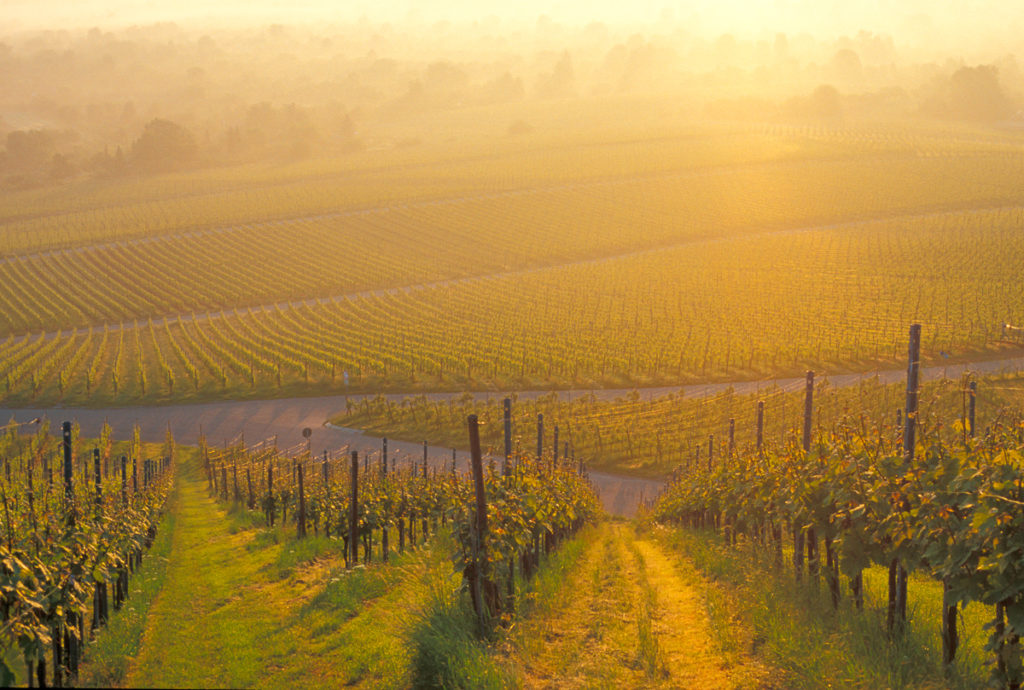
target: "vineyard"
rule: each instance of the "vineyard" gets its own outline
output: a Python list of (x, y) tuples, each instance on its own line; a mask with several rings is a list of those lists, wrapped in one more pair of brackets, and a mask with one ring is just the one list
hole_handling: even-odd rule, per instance
[(61, 442), (55, 445), (45, 420), (29, 435), (13, 424), (7, 426), (0, 447), (4, 460), (4, 474), (0, 488), (4, 511), (0, 517), (3, 605), (2, 646), (4, 663), (0, 669), (3, 685), (12, 685), (20, 678), (38, 686), (74, 684), (85, 647), (125, 603), (129, 592), (129, 581), (153, 541), (171, 487), (175, 452), (173, 437), (168, 437), (159, 457), (145, 459), (154, 449), (138, 441), (114, 442), (108, 433), (93, 443), (79, 437), (78, 429), (68, 422), (63, 425)]
[(995, 607), (986, 651), (993, 655), (992, 680), (1000, 686), (1019, 687), (1024, 675), (1018, 644), (1024, 622), (1021, 618), (1022, 575), (1017, 571), (1020, 532), (1022, 423), (1019, 410), (978, 434), (973, 396), (968, 417), (957, 420), (959, 440), (942, 440), (941, 424), (918, 410), (915, 351), (912, 339), (905, 412), (897, 431), (870, 423), (863, 413), (846, 414), (828, 434), (812, 432), (814, 379), (808, 375), (802, 441), (769, 447), (759, 441), (755, 449), (685, 463), (653, 510), (653, 519), (700, 528), (721, 529), (726, 543), (746, 542), (777, 570), (783, 568), (784, 534), (790, 534), (792, 565), (797, 582), (806, 577), (815, 589), (823, 578), (834, 609), (839, 609), (842, 597), (841, 576), (847, 576), (855, 609), (865, 608), (864, 572), (873, 565), (888, 568), (887, 634), (894, 636), (906, 624), (908, 574), (918, 570), (943, 584), (942, 663), (953, 664), (959, 645), (958, 607), (974, 602)]
[[(909, 368), (1020, 358), (1024, 320), (1019, 257), (1024, 255), (1021, 138), (1016, 131), (933, 124), (888, 126), (674, 125), (644, 135), (612, 128), (495, 142), (465, 141), (354, 152), (344, 159), (196, 171), (143, 179), (75, 180), (60, 188), (5, 193), (0, 220), (0, 401), (13, 411), (73, 420), (75, 405), (137, 425), (129, 440), (114, 440), (111, 425), (88, 441), (76, 426), (12, 420), (0, 441), (1, 684), (135, 686), (341, 687), (822, 687), (1018, 687), (1023, 680), (1024, 573), (1020, 573), (1024, 381), (1019, 374), (891, 384), (868, 376), (907, 364), (906, 324), (921, 324)], [(170, 431), (176, 403), (212, 403), (207, 428), (228, 429), (244, 401), (266, 439), (208, 439), (199, 426), (197, 448), (177, 446)], [(646, 482), (638, 521), (605, 514), (597, 489), (616, 479)], [(322, 430), (294, 405), (270, 420), (256, 402), (331, 394), (336, 429)], [(786, 646), (795, 619), (812, 633), (801, 652)], [(138, 420), (142, 404), (161, 432), (144, 443)], [(334, 433), (351, 433), (352, 446), (323, 448)], [(422, 444), (422, 453), (396, 453), (398, 440)], [(865, 375), (855, 386), (829, 382), (846, 373)], [(806, 386), (772, 383), (809, 372)], [(684, 394), (686, 384), (709, 385), (715, 392)], [(303, 444), (277, 444), (303, 428)]]
[(1017, 346), (1019, 332), (1002, 326), (1022, 322), (1022, 306), (1014, 277), (1019, 218), (1017, 210), (949, 214), (684, 245), (610, 259), (346, 296), (141, 321), (6, 339), (0, 347), (0, 369), (7, 401), (21, 404), (88, 400), (95, 404), (219, 397), (276, 397), (303, 392), (333, 392), (643, 386), (792, 374), (813, 365), (840, 370), (872, 369), (898, 362), (902, 324), (915, 317), (926, 324), (925, 358), (931, 361)]
[[(422, 398), (398, 405), (379, 399), (356, 405), (351, 414), (400, 430), (417, 420), (415, 431), (445, 428), (473, 451), (470, 473), (424, 444), (422, 456), (398, 455), (385, 441), (371, 454), (343, 448), (318, 455), (306, 444), (278, 449), (272, 438), (246, 446), (241, 440), (217, 446), (200, 440), (195, 479), (187, 480), (216, 501), (203, 518), (228, 533), (240, 529), (252, 554), (275, 542), (285, 555), (307, 541), (318, 550), (300, 572), (323, 588), (321, 617), (341, 605), (338, 635), (354, 635), (377, 605), (391, 611), (390, 597), (419, 591), (405, 573), (426, 559), (442, 571), (444, 595), (415, 594), (433, 617), (466, 605), (473, 618), (445, 625), (468, 626), (465, 653), (485, 666), (512, 649), (517, 666), (491, 669), (507, 682), (539, 672), (533, 664), (554, 664), (517, 636), (538, 626), (537, 591), (554, 591), (553, 576), (578, 589), (568, 599), (587, 598), (577, 578), (593, 567), (600, 596), (635, 596), (614, 591), (621, 578), (596, 563), (639, 580), (632, 635), (625, 636), (601, 613), (615, 645), (637, 645), (629, 682), (681, 682), (680, 644), (658, 616), (682, 611), (671, 593), (687, 587), (673, 573), (673, 540), (701, 540), (746, 560), (760, 580), (781, 591), (793, 582), (804, 591), (790, 616), (814, 602), (838, 612), (825, 620), (860, 619), (859, 630), (902, 650), (919, 628), (943, 628), (944, 651), (930, 662), (955, 687), (973, 687), (988, 673), (995, 683), (1013, 687), (1020, 672), (1017, 636), (1020, 577), (1012, 567), (1016, 544), (1021, 440), (1016, 378), (928, 383), (910, 400), (905, 385), (833, 388), (809, 376), (805, 389), (694, 399), (685, 398), (559, 401), (554, 396), (504, 405), (466, 400), (437, 404)], [(642, 524), (661, 524), (635, 534), (584, 525), (600, 520), (600, 508), (585, 479), (594, 437), (580, 431), (589, 427), (611, 432), (616, 416), (627, 420), (617, 428), (639, 448), (650, 448), (677, 423), (684, 424), (670, 440), (690, 449), (661, 459), (674, 466), (673, 478)], [(411, 650), (386, 684), (414, 684), (435, 637), (415, 627), (392, 635)], [(729, 675), (737, 682), (785, 686), (804, 677), (799, 668), (767, 669), (743, 655)], [(934, 673), (900, 669), (897, 656), (886, 683), (916, 688)], [(384, 660), (358, 662), (348, 656), (339, 668), (350, 679), (366, 679)], [(923, 620), (922, 597), (941, 598), (942, 619)], [(335, 556), (336, 569), (317, 577), (317, 563)], [(567, 626), (565, 609), (540, 609)], [(979, 643), (985, 609), (990, 613), (985, 645)], [(723, 682), (711, 663), (700, 678)], [(608, 450), (628, 458), (619, 436)], [(736, 424), (740, 410), (762, 412)], [(859, 676), (838, 675), (838, 684), (855, 683)], [(599, 673), (570, 665), (562, 673)], [(373, 654), (390, 653), (373, 640)], [(623, 673), (612, 665), (600, 673)], [(979, 666), (978, 654), (993, 661)]]
[[(791, 442), (804, 417), (804, 391), (769, 383), (756, 392), (740, 394), (731, 389), (708, 395), (684, 395), (680, 392), (656, 397), (635, 393), (613, 400), (598, 399), (594, 394), (563, 395), (555, 392), (533, 399), (509, 398), (515, 446), (532, 449), (538, 425), (551, 437), (559, 428), (563, 445), (590, 468), (633, 475), (667, 477), (681, 467), (713, 457), (723, 457), (740, 451), (749, 452), (756, 446), (759, 416), (762, 443), (782, 447)], [(334, 418), (336, 424), (409, 440), (427, 438), (435, 445), (466, 448), (465, 437), (458, 433), (458, 422), (473, 413), (482, 421), (484, 444), (500, 448), (505, 406), (501, 399), (465, 397), (438, 401), (421, 395), (397, 401), (381, 397), (351, 401), (347, 412)], [(975, 381), (942, 379), (921, 384), (921, 412), (932, 426), (929, 430), (945, 443), (962, 439), (970, 399), (976, 400), (978, 428), (1002, 424), (1021, 407), (1024, 383), (1019, 376), (1009, 375)], [(884, 384), (871, 378), (854, 385), (838, 386), (819, 376), (815, 383), (814, 430), (822, 436), (833, 433), (851, 417), (862, 417), (888, 439), (898, 436), (898, 411), (904, 403), (905, 384)]]
[[(983, 648), (974, 636), (966, 655), (986, 654), (993, 684), (1016, 688), (1024, 676), (1018, 645), (1022, 575), (1013, 568), (1020, 550), (1018, 516), (1022, 501), (1020, 387), (1018, 378), (934, 382), (918, 390), (915, 357), (912, 383), (886, 386), (872, 382), (839, 389), (816, 383), (811, 372), (802, 391), (770, 389), (749, 397), (727, 393), (709, 398), (625, 399), (601, 403), (592, 397), (560, 402), (556, 394), (526, 402), (457, 400), (434, 403), (422, 397), (397, 404), (382, 398), (358, 402), (341, 421), (366, 428), (386, 427), (433, 438), (435, 443), (458, 443), (450, 431), (451, 419), (470, 412), (484, 420), (488, 442), (499, 448), (504, 429), (506, 448), (531, 443), (535, 428), (539, 445), (553, 426), (555, 455), (561, 426), (565, 458), (579, 454), (581, 464), (665, 472), (671, 465), (672, 480), (662, 496), (650, 502), (650, 520), (714, 536), (776, 577), (789, 576), (818, 595), (822, 586), (832, 608), (848, 616), (878, 610), (886, 623), (875, 634), (899, 637), (908, 620), (908, 583), (941, 592), (941, 660), (949, 674), (966, 679), (974, 672), (957, 660), (965, 625), (972, 636), (981, 635), (982, 606), (991, 608)], [(736, 411), (752, 413), (737, 425)]]
[[(976, 158), (910, 158), (885, 161), (887, 180), (878, 180), (878, 158), (866, 156), (672, 172), (523, 189), (349, 211), (310, 213), (297, 217), (220, 226), (200, 220), (181, 224), (182, 231), (139, 239), (9, 256), (0, 261), (0, 276), (7, 285), (0, 334), (21, 334), (65, 328), (119, 324), (126, 321), (341, 295), (609, 257), (723, 237), (744, 237), (769, 231), (829, 225), (835, 222), (923, 214), (942, 210), (1004, 208), (1011, 223), (1020, 201), (1006, 180), (1018, 174), (1024, 162), (1000, 153)], [(852, 184), (867, 189), (879, 184), (886, 186), (886, 195), (844, 197), (841, 188)], [(132, 221), (115, 219), (113, 226), (133, 225)], [(588, 209), (582, 215), (566, 209)], [(965, 222), (954, 216), (954, 227)]]
[[(56, 195), (38, 191), (15, 192), (6, 197), (0, 219), (0, 254), (12, 255), (238, 225), (451, 198), (453, 190), (459, 196), (474, 195), (620, 178), (780, 161), (858, 156), (920, 158), (934, 162), (949, 158), (1016, 158), (1012, 139), (985, 131), (926, 125), (840, 129), (783, 125), (750, 127), (711, 124), (654, 128), (641, 138), (634, 132), (591, 130), (576, 120), (571, 131), (540, 137), (524, 145), (523, 141), (467, 140), (462, 146), (425, 146), (421, 150), (373, 152), (340, 159), (313, 160), (288, 165), (239, 167), (108, 183), (80, 182), (66, 193)], [(927, 186), (906, 179), (900, 183), (926, 192)], [(480, 155), (481, 144), (486, 144), (488, 155)], [(994, 190), (983, 182), (981, 186), (990, 195)], [(1011, 193), (1012, 187), (1003, 185), (1002, 193)]]
[(453, 533), (456, 551), (450, 558), (474, 589), (474, 606), (485, 628), (500, 617), (508, 624), (516, 606), (516, 571), (526, 580), (541, 566), (542, 559), (567, 538), (600, 516), (599, 501), (578, 467), (555, 454), (536, 457), (507, 455), (499, 472), (493, 460), (484, 472), (476, 417), (469, 418), (471, 444), (475, 434), (471, 474), (459, 473), (453, 457), (449, 471), (443, 458), (431, 472), (426, 445), (421, 463), (411, 463), (398, 470), (394, 454), (389, 458), (386, 439), (376, 457), (340, 450), (333, 461), (326, 450), (320, 460), (303, 448), (295, 457), (262, 442), (253, 446), (212, 449), (201, 443), (209, 489), (220, 497), (259, 512), (265, 526), (274, 527), (276, 523), (294, 524), (298, 539), (311, 531), (342, 539), (346, 567), (373, 562), (375, 553), (386, 564), (393, 549), (400, 555), (444, 526)]
[(493, 158), (424, 157), (390, 169), (389, 201), (365, 196), (380, 186), (380, 168), (363, 180), (359, 160), (298, 166), (278, 172), (253, 169), (170, 178), (166, 195), (140, 181), (83, 191), (81, 197), (8, 198), (0, 233), (12, 244), (0, 261), (0, 373), (8, 404), (127, 404), (323, 393), (643, 386), (779, 376), (806, 369), (868, 370), (898, 361), (902, 327), (912, 319), (927, 325), (926, 360), (978, 356), (1017, 346), (1023, 308), (1014, 280), (1022, 204), (1014, 182), (1023, 165), (1013, 138), (964, 130), (753, 128), (680, 130), (656, 140), (574, 139), (559, 148), (496, 152)]

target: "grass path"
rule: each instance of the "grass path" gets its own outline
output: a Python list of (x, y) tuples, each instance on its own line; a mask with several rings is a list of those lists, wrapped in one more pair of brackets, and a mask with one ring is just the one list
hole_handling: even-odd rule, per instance
[(297, 542), (280, 533), (247, 527), (242, 516), (227, 514), (209, 494), (196, 467), (184, 467), (180, 476), (178, 510), (165, 585), (151, 609), (139, 653), (130, 664), (124, 684), (131, 687), (333, 687), (364, 684), (375, 687), (407, 686), (408, 650), (400, 625), (427, 593), (438, 555), (429, 549), (405, 556), (389, 567), (360, 567), (346, 572), (336, 544), (316, 537)]
[[(206, 482), (194, 461), (180, 466), (173, 513), (174, 524), (163, 587), (151, 606), (137, 654), (129, 661), (122, 683), (131, 687), (410, 687), (420, 669), (413, 632), (433, 600), (448, 600), (460, 585), (448, 559), (451, 538), (440, 532), (427, 547), (394, 558), (392, 565), (344, 568), (338, 543), (318, 536), (296, 541), (288, 531), (254, 528), (248, 515), (228, 511), (208, 494)], [(551, 557), (524, 603), (523, 617), (488, 662), (511, 682), (530, 688), (659, 687), (727, 688), (765, 686), (766, 672), (755, 660), (722, 647), (709, 626), (706, 581), (661, 543), (618, 521), (594, 526)]]
[(525, 621), (517, 638), (518, 660), (526, 687), (635, 687), (644, 679), (635, 660), (634, 630), (630, 620), (630, 589), (623, 574), (624, 566), (621, 554), (621, 526), (602, 526), (588, 541), (576, 567), (568, 573), (555, 595), (558, 602), (549, 611)]
[(631, 534), (632, 541), (627, 544), (636, 564), (635, 578), (644, 593), (637, 607), (639, 616), (647, 615), (655, 648), (648, 663), (657, 670), (659, 679), (664, 686), (714, 689), (723, 688), (776, 687), (770, 670), (762, 661), (746, 653), (723, 647), (719, 630), (713, 630), (709, 612), (714, 597), (713, 584), (700, 577), (692, 564), (679, 554), (669, 554), (657, 541)]

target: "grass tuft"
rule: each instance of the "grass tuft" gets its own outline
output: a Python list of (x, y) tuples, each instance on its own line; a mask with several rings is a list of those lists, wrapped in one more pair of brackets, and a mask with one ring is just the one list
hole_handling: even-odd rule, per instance
[(452, 592), (449, 578), (438, 578), (432, 583), (430, 597), (423, 609), (415, 615), (411, 625), (410, 642), (413, 650), (412, 667), (412, 686), (418, 688), (508, 688), (513, 680), (495, 665), (485, 642), (475, 635), (476, 623), (474, 614), (465, 597), (458, 592)]

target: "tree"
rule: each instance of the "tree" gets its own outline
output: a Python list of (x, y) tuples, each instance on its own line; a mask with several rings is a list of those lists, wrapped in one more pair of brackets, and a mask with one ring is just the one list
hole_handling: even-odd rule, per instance
[(8, 159), (12, 165), (27, 168), (43, 166), (56, 152), (53, 132), (46, 130), (29, 130), (27, 131), (12, 131), (7, 135), (6, 148)]
[(827, 84), (824, 84), (817, 87), (812, 93), (810, 102), (811, 112), (816, 117), (829, 120), (842, 118), (842, 107), (840, 95), (835, 87)]
[(550, 74), (542, 76), (538, 85), (538, 92), (541, 98), (562, 98), (572, 95), (574, 88), (575, 76), (571, 57), (567, 51), (564, 51)]
[(198, 149), (193, 135), (182, 127), (170, 121), (162, 119), (155, 119), (146, 125), (140, 137), (132, 146), (131, 157), (134, 163), (144, 169), (155, 171), (166, 171), (180, 169), (194, 163), (197, 157)]
[(962, 119), (988, 121), (1003, 119), (1009, 116), (1013, 109), (1009, 99), (1004, 92), (999, 82), (998, 69), (993, 65), (981, 65), (974, 67), (962, 67), (951, 76), (949, 84), (949, 106), (951, 115)]

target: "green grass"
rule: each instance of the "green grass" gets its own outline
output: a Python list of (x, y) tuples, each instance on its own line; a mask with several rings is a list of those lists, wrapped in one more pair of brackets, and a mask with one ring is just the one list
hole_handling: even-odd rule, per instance
[(596, 540), (600, 526), (587, 526), (570, 539), (562, 543), (556, 551), (552, 552), (542, 567), (528, 583), (518, 576), (516, 594), (517, 608), (516, 612), (520, 619), (542, 618), (567, 602), (573, 593), (566, 583), (571, 573), (579, 568), (586, 551)]
[(477, 633), (478, 624), (467, 594), (459, 586), (460, 577), (438, 573), (427, 606), (415, 616), (409, 635), (414, 650), (412, 680), (414, 687), (443, 688), (504, 688), (521, 684), (520, 672), (508, 658), (536, 643), (525, 631), (541, 626), (573, 597), (576, 591), (566, 585), (580, 567), (585, 554), (596, 545), (600, 527), (588, 527), (545, 557), (541, 569), (528, 581), (517, 575), (515, 589), (515, 612), (492, 630), (489, 639), (482, 640)]
[(439, 573), (431, 584), (430, 598), (425, 608), (415, 616), (409, 635), (413, 651), (411, 674), (412, 687), (421, 688), (506, 688), (513, 682), (507, 670), (500, 667), (490, 653), (486, 642), (476, 634), (477, 620), (467, 597), (451, 590), (452, 578)]
[[(340, 540), (315, 535), (298, 541), (291, 525), (270, 529), (258, 526), (245, 510), (229, 509), (210, 496), (197, 462), (184, 467), (180, 475), (175, 529), (163, 591), (151, 609), (141, 647), (115, 681), (132, 686), (186, 687), (334, 687), (363, 684), (374, 687), (407, 687), (415, 681), (416, 628), (412, 621), (432, 620), (444, 631), (446, 619), (458, 621), (458, 578), (449, 561), (451, 542), (443, 530), (420, 548), (393, 555), (389, 564), (360, 565), (346, 570)], [(483, 650), (460, 672), (474, 686), (480, 678), (499, 677)], [(449, 594), (448, 608), (439, 605), (441, 591)], [(441, 641), (459, 647), (462, 638), (456, 636)]]
[[(777, 575), (748, 548), (727, 549), (716, 534), (654, 528), (654, 532), (673, 552), (691, 560), (712, 586), (708, 588), (708, 611), (719, 642), (728, 648), (757, 652), (786, 675), (788, 688), (853, 687), (919, 688), (926, 687), (975, 688), (986, 684), (986, 672), (979, 662), (983, 641), (980, 628), (981, 606), (966, 607), (960, 652), (947, 677), (941, 667), (941, 643), (938, 635), (942, 585), (912, 576), (909, 589), (908, 624), (905, 635), (890, 642), (885, 633), (885, 571), (877, 567), (866, 573), (865, 611), (858, 613), (847, 595), (838, 612), (833, 611), (823, 581), (817, 593), (812, 587), (797, 587), (788, 566)], [(844, 596), (849, 593), (844, 579)]]
[(173, 534), (176, 522), (174, 513), (170, 512), (163, 519), (152, 547), (144, 557), (142, 566), (131, 577), (129, 598), (120, 611), (113, 615), (107, 628), (99, 632), (94, 643), (86, 648), (84, 662), (79, 675), (79, 684), (88, 687), (110, 687), (122, 684), (130, 660), (139, 650), (149, 611), (160, 592), (166, 578)]

